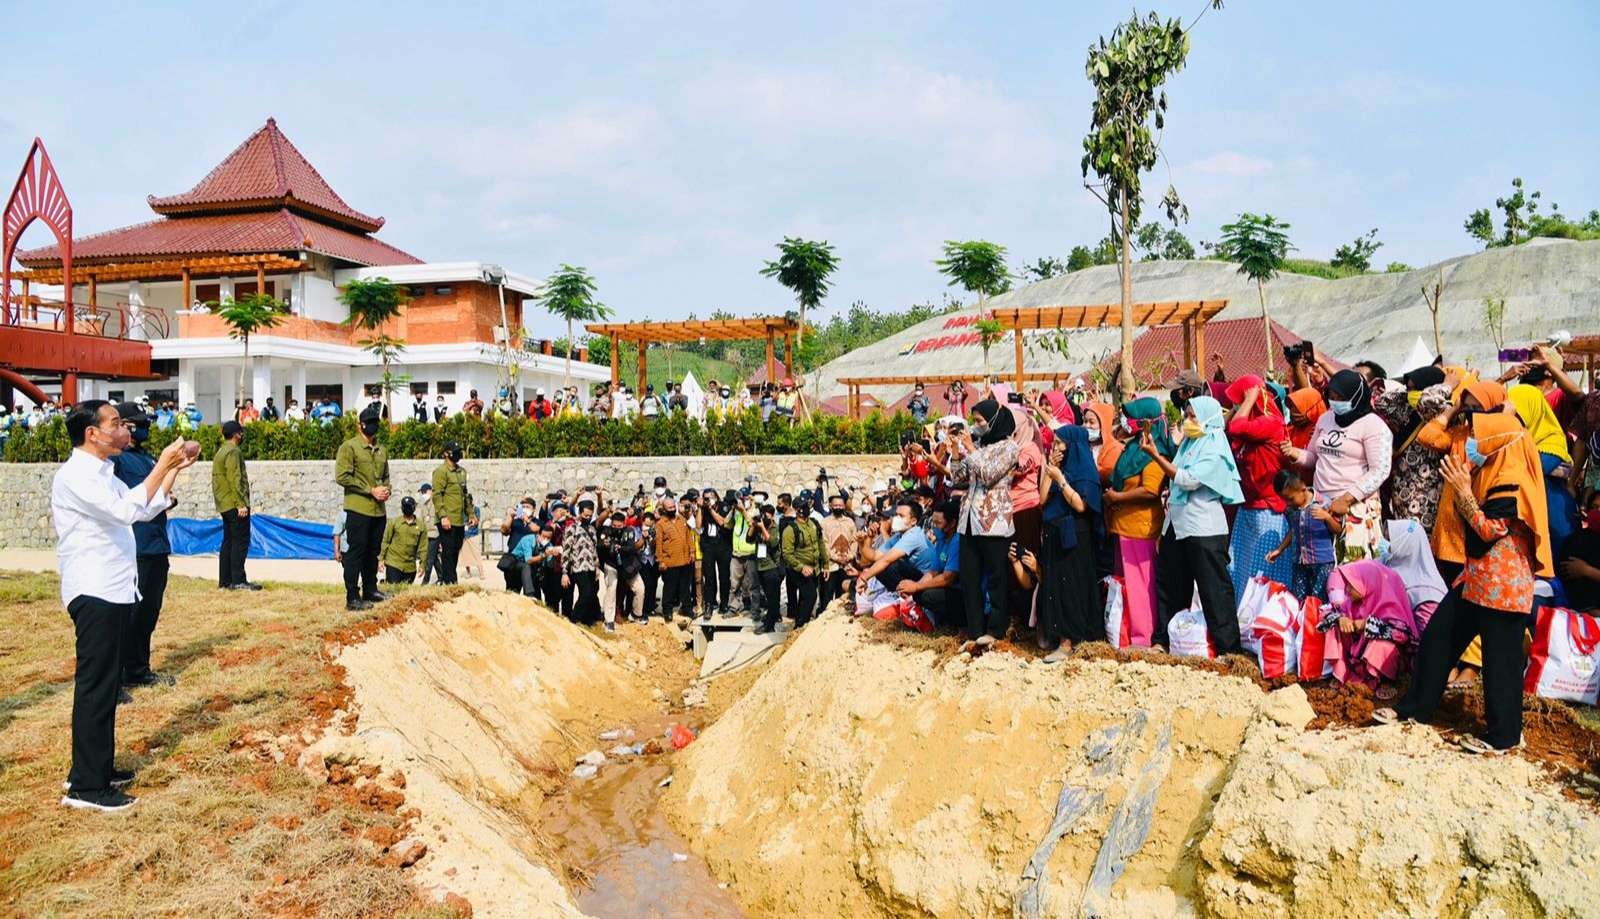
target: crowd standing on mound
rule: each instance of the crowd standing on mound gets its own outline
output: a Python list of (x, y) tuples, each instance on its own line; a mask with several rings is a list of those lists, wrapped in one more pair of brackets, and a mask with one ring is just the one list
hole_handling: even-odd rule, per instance
[[(855, 612), (958, 635), (965, 652), (980, 653), (1001, 638), (1031, 635), (1053, 663), (1086, 641), (1178, 651), (1178, 626), (1199, 631), (1212, 654), (1241, 651), (1240, 611), (1271, 584), (1305, 606), (1323, 672), (1393, 702), (1375, 720), (1429, 720), (1447, 689), (1483, 681), (1486, 731), (1462, 742), (1471, 752), (1497, 753), (1520, 743), (1525, 640), (1541, 607), (1600, 610), (1600, 392), (1584, 392), (1548, 345), (1493, 379), (1441, 359), (1392, 378), (1372, 361), (1341, 369), (1310, 347), (1290, 348), (1291, 385), (1250, 375), (1227, 381), (1180, 372), (1166, 393), (1110, 404), (1080, 380), (1070, 391), (1016, 392), (1004, 383), (946, 389), (951, 414), (936, 418), (921, 384), (907, 406), (924, 430), (903, 444), (899, 474), (881, 483), (840, 483), (824, 470), (783, 490), (755, 482), (654, 483), (618, 496), (597, 485), (527, 497), (491, 523), (505, 539), (497, 566), (506, 588), (539, 599), (558, 615), (609, 629), (655, 616), (750, 617), (758, 632), (803, 627), (838, 597)], [(156, 458), (141, 449), (152, 427), (196, 425), (189, 409), (87, 401), (72, 408), (66, 425), (74, 450), (51, 487), (64, 601), (78, 629), (69, 806), (116, 811), (132, 804), (112, 763), (115, 706), (129, 688), (173, 682), (149, 667), (149, 641), (161, 608), (170, 550), (164, 522), (177, 472), (195, 460), (197, 443), (177, 439)], [(332, 473), (345, 494), (333, 537), (351, 611), (387, 600), (379, 581), (456, 583), (459, 569), (481, 572), (478, 507), (459, 443), (446, 444), (438, 468), (388, 516), (394, 494), (386, 450), (377, 437), (387, 413), (377, 401), (360, 411), (358, 432), (339, 446)], [(247, 421), (280, 417), (270, 398), (259, 414), (248, 399), (225, 425), (213, 463), (213, 505), (223, 520), (219, 588), (261, 590), (245, 576), (252, 494), (240, 446)], [(735, 391), (714, 385), (702, 407), (689, 406), (681, 390), (601, 388), (586, 410), (604, 419), (745, 408), (794, 417), (799, 389), (786, 379), (780, 386)], [(581, 412), (574, 386), (547, 400), (541, 390), (522, 411), (536, 420)], [(463, 411), (477, 416), (517, 411), (504, 394), (488, 407), (473, 392)], [(309, 416), (291, 402), (284, 419), (331, 420), (341, 407), (319, 401)], [(413, 419), (442, 422), (448, 410), (417, 397)]]

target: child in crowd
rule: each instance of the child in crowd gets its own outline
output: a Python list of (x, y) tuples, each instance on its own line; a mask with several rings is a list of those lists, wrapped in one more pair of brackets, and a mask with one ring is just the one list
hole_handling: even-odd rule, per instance
[(1284, 468), (1275, 477), (1274, 488), (1285, 502), (1288, 527), (1282, 542), (1266, 556), (1268, 563), (1274, 562), (1293, 546), (1291, 590), (1302, 603), (1311, 595), (1327, 601), (1327, 581), (1335, 566), (1336, 556), (1334, 540), (1342, 531), (1343, 523), (1328, 510), (1325, 503), (1317, 501), (1310, 488), (1294, 470)]

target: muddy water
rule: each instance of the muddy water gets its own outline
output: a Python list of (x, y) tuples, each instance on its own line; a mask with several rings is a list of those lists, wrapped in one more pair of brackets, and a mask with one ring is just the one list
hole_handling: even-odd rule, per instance
[[(610, 760), (593, 779), (571, 779), (564, 790), (546, 800), (541, 815), (541, 830), (554, 841), (564, 861), (588, 875), (588, 883), (575, 891), (578, 906), (587, 914), (608, 919), (627, 917), (744, 917), (738, 905), (659, 812), (660, 783), (671, 774), (671, 753)], [(637, 729), (637, 738), (660, 737), (662, 732), (653, 725)], [(616, 742), (596, 744), (602, 751), (615, 746)]]

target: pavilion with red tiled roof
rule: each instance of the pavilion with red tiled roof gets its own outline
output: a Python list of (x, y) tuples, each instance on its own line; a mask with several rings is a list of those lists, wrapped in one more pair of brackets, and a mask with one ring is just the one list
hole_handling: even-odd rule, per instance
[[(1219, 373), (1223, 379), (1232, 380), (1248, 374), (1268, 376), (1266, 340), (1260, 319), (1238, 319), (1207, 322), (1206, 355), (1208, 379)], [(1139, 390), (1164, 388), (1184, 366), (1184, 331), (1181, 326), (1149, 327), (1135, 339), (1133, 345), (1135, 379)], [(1302, 342), (1301, 336), (1272, 320), (1273, 369), (1282, 377), (1289, 369), (1283, 354), (1284, 347)], [(1100, 367), (1109, 374), (1120, 361), (1120, 354), (1112, 354), (1101, 362)]]

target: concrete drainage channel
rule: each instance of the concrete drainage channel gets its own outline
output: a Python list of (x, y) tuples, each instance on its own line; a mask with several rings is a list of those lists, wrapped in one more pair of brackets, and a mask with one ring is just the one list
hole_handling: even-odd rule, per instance
[[(322, 751), (405, 772), (407, 804), (421, 812), (411, 831), (429, 850), (409, 871), (423, 890), (466, 897), (477, 916), (882, 915), (1326, 915), (1367, 912), (1378, 901), (1400, 914), (1596, 915), (1591, 880), (1600, 869), (1600, 820), (1591, 806), (1561, 798), (1539, 766), (1517, 758), (1471, 759), (1450, 751), (1430, 729), (1304, 730), (1313, 713), (1297, 686), (1267, 694), (1249, 680), (1172, 666), (1087, 659), (1051, 666), (1003, 653), (949, 658), (932, 644), (889, 640), (872, 625), (829, 613), (775, 651), (743, 650), (759, 661), (742, 669), (683, 653), (694, 636), (657, 623), (624, 628), (621, 639), (596, 637), (512, 595), (471, 594), (416, 616), (338, 654), (354, 693), (355, 731), (324, 739)], [(699, 733), (674, 753), (668, 732), (675, 722)], [(570, 775), (591, 751), (605, 756), (590, 779)], [(699, 667), (731, 673), (698, 683)]]

